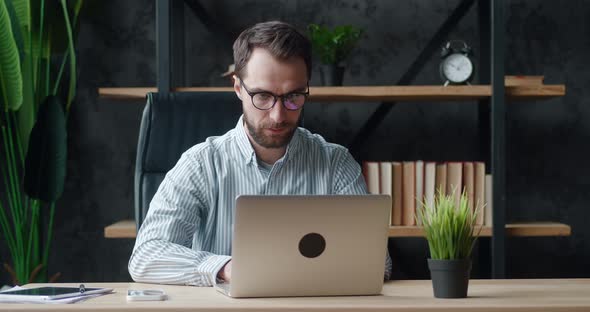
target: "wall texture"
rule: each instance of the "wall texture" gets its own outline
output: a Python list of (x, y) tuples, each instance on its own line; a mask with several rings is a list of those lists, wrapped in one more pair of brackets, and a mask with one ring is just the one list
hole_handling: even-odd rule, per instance
[[(590, 108), (586, 107), (590, 93), (584, 86), (590, 85), (590, 63), (586, 58), (590, 53), (590, 3), (582, 0), (568, 1), (565, 6), (556, 1), (514, 0), (507, 3), (506, 73), (510, 74), (545, 75), (545, 83), (565, 83), (568, 94), (562, 98), (533, 102), (509, 103), (507, 111), (507, 221), (555, 221), (571, 224), (572, 236), (565, 238), (508, 238), (507, 243), (507, 270), (509, 277), (590, 277), (590, 229), (583, 224), (590, 219), (590, 195), (586, 175), (590, 175), (588, 140), (590, 129), (583, 121), (589, 118)], [(91, 2), (82, 20), (78, 41), (79, 85), (77, 99), (69, 120), (69, 160), (66, 190), (58, 206), (50, 272), (62, 271), (61, 281), (128, 281), (127, 263), (133, 244), (132, 240), (103, 238), (103, 227), (118, 220), (133, 217), (133, 175), (136, 144), (143, 101), (114, 101), (97, 97), (97, 87), (153, 86), (156, 78), (154, 1), (110, 1)], [(362, 1), (358, 0), (288, 1), (224, 1), (202, 1), (209, 12), (225, 29), (215, 33), (208, 32), (190, 10), (186, 9), (186, 82), (192, 86), (226, 86), (228, 82), (219, 76), (232, 61), (231, 50), (219, 37), (224, 31), (234, 37), (242, 29), (259, 21), (281, 19), (302, 28), (312, 22), (332, 25), (348, 23), (365, 28), (362, 41), (349, 60), (344, 80), (345, 85), (383, 85), (395, 83), (457, 4), (457, 0)], [(473, 102), (455, 103), (398, 103), (374, 134), (366, 139), (359, 160), (478, 160), (477, 109)], [(374, 103), (327, 103), (308, 105), (305, 112), (305, 126), (329, 139), (346, 146), (378, 105)], [(427, 248), (423, 239), (390, 239), (390, 248), (395, 264), (394, 278), (429, 278), (426, 266)], [(479, 45), (477, 11), (474, 6), (448, 38), (465, 39), (473, 46), (477, 63)], [(441, 84), (438, 74), (438, 56), (433, 56), (415, 80), (414, 84)], [(314, 66), (312, 85), (320, 85), (318, 67)], [(478, 249), (485, 255), (489, 243), (485, 238)], [(487, 276), (484, 262), (481, 269), (475, 276)], [(7, 275), (2, 271), (0, 282), (7, 282)], [(6, 256), (4, 246), (0, 254)]]

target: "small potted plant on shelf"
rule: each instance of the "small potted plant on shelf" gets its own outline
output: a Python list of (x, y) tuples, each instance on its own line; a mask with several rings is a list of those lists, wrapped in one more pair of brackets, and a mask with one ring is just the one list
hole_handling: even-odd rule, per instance
[(431, 257), (427, 260), (433, 284), (434, 296), (438, 298), (466, 298), (471, 268), (471, 252), (482, 227), (476, 226), (476, 217), (479, 212), (478, 203), (473, 211), (469, 205), (467, 196), (465, 192), (461, 194), (458, 207), (453, 193), (448, 195), (439, 190), (432, 203), (425, 202), (417, 212), (422, 221), (426, 238), (428, 242)]
[(313, 51), (318, 55), (322, 64), (320, 68), (322, 79), (322, 84), (327, 85), (342, 85), (344, 70), (344, 61), (356, 45), (362, 33), (362, 29), (356, 27), (351, 25), (344, 25), (338, 26), (331, 30), (326, 27), (315, 24), (309, 24), (308, 29)]

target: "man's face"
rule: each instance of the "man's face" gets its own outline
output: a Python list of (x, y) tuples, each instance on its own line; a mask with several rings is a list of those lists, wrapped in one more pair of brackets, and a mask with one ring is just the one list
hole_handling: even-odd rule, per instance
[(303, 58), (293, 58), (286, 60), (278, 60), (264, 49), (256, 47), (253, 51), (244, 71), (243, 79), (243, 86), (240, 82), (240, 77), (234, 80), (234, 90), (242, 101), (245, 124), (250, 140), (264, 148), (283, 148), (289, 143), (296, 129), (301, 113), (301, 109), (294, 111), (288, 110), (284, 107), (282, 98), (278, 98), (273, 108), (269, 110), (260, 110), (253, 105), (251, 98), (244, 86), (252, 93), (264, 91), (279, 95), (283, 95), (294, 92), (305, 92), (307, 88), (307, 70)]

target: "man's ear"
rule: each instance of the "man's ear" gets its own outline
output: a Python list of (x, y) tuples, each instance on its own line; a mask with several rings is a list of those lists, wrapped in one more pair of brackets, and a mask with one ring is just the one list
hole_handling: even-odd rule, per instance
[(233, 87), (234, 91), (239, 99), (241, 100), (241, 85), (239, 79), (241, 79), (236, 76), (237, 75), (233, 75), (232, 77), (233, 83)]

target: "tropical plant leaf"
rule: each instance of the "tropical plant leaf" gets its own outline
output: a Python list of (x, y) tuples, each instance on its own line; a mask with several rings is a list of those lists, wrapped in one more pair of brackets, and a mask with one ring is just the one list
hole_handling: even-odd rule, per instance
[(64, 20), (68, 36), (68, 47), (70, 63), (70, 77), (68, 93), (66, 107), (66, 111), (68, 111), (74, 98), (76, 90), (76, 83), (77, 79), (76, 74), (76, 57), (74, 47), (74, 43), (72, 27), (68, 11), (68, 8), (65, 0), (61, 0), (62, 7), (64, 15)]
[(32, 0), (5, 0), (5, 2), (11, 2), (16, 11), (19, 22), (19, 23), (22, 27), (26, 27), (30, 26), (31, 1)]
[(67, 152), (66, 143), (67, 137), (65, 117), (62, 104), (58, 97), (54, 96), (48, 96), (40, 106), (37, 120), (31, 132), (31, 137), (25, 163), (25, 181), (24, 179), (25, 192), (31, 197), (47, 202), (52, 202), (59, 198), (63, 190), (66, 172), (66, 166)]
[[(47, 1), (47, 6), (45, 10), (46, 14), (47, 22), (52, 27), (49, 31), (49, 38), (51, 38), (51, 52), (58, 55), (66, 52), (69, 47), (69, 40), (65, 17), (63, 13), (63, 9), (59, 1)], [(76, 37), (78, 28), (78, 18), (83, 2), (82, 0), (66, 0), (67, 12), (69, 12), (69, 18), (71, 22), (71, 27), (73, 32), (73, 36)]]
[[(23, 49), (20, 51), (24, 54), (31, 54), (32, 31), (33, 27), (32, 20), (33, 22), (32, 11), (32, 4), (34, 5), (37, 1), (25, 0), (4, 0), (7, 2), (11, 2), (13, 7), (16, 14), (16, 18), (19, 25), (19, 29), (23, 43)], [(23, 55), (22, 57), (28, 57)]]
[(6, 0), (7, 1), (11, 1), (17, 15), (18, 23), (23, 31), (23, 32), (28, 32), (31, 28), (31, 0)]
[[(7, 12), (8, 18), (1, 18), (0, 27), (0, 66), (6, 50), (4, 36), (11, 36), (16, 43), (17, 55), (16, 62), (11, 61), (19, 73), (22, 81), (20, 90), (22, 95), (22, 105), (14, 112), (6, 112), (2, 127), (4, 149), (8, 152), (10, 164), (0, 163), (2, 176), (5, 187), (4, 191), (9, 195), (7, 206), (0, 207), (0, 211), (4, 213), (4, 207), (10, 207), (10, 215), (0, 213), (0, 221), (3, 237), (10, 250), (15, 277), (24, 282), (34, 279), (38, 282), (46, 282), (47, 262), (51, 240), (55, 205), (54, 200), (60, 196), (63, 190), (66, 166), (66, 138), (64, 106), (57, 98), (52, 97), (46, 98), (47, 94), (56, 94), (60, 87), (65, 91), (66, 83), (60, 85), (61, 79), (52, 77), (56, 72), (51, 60), (56, 61), (61, 56), (60, 78), (67, 61), (69, 65), (69, 74), (63, 79), (76, 79), (75, 50), (73, 46), (78, 18), (83, 0), (0, 0), (0, 5), (5, 5), (1, 13)], [(42, 207), (50, 207), (46, 244), (41, 245), (42, 225), (46, 220), (39, 218)], [(75, 89), (75, 81), (67, 83), (70, 105)], [(0, 88), (0, 108), (4, 108), (7, 96), (4, 89)], [(1, 79), (6, 68), (0, 67), (0, 87), (5, 85)], [(6, 29), (6, 25), (12, 26), (12, 31)], [(21, 177), (24, 165), (24, 179)], [(42, 205), (41, 200), (50, 203)]]
[(1, 0), (0, 5), (0, 94), (2, 95), (3, 109), (18, 110), (22, 104), (23, 98), (23, 82), (21, 74), (20, 56), (13, 35), (11, 20), (5, 3)]
[(23, 150), (27, 151), (31, 130), (35, 122), (37, 107), (34, 101), (34, 93), (35, 95), (32, 67), (33, 69), (32, 58), (26, 57), (22, 64), (23, 92), (23, 103), (19, 110), (16, 112), (18, 125), (17, 126), (18, 135), (22, 145)]
[[(12, 2), (20, 25), (20, 33), (14, 37), (22, 41), (22, 47), (19, 46), (21, 54), (21, 63), (25, 64), (22, 69), (23, 76), (28, 75), (30, 79), (24, 79), (24, 93), (32, 92), (32, 102), (27, 102), (25, 97), (24, 105), (28, 105), (31, 103), (38, 103), (40, 98), (36, 91), (37, 91), (40, 72), (40, 65), (43, 59), (49, 60), (50, 56), (50, 40), (47, 29), (43, 29), (40, 25), (43, 15), (46, 10), (41, 10), (46, 1), (14, 0), (7, 0)], [(22, 133), (28, 134), (26, 130)]]
[(24, 56), (24, 44), (22, 30), (18, 20), (18, 16), (15, 9), (12, 1), (3, 1), (6, 5), (11, 22), (12, 30), (14, 39), (16, 43), (19, 53), (21, 61)]

